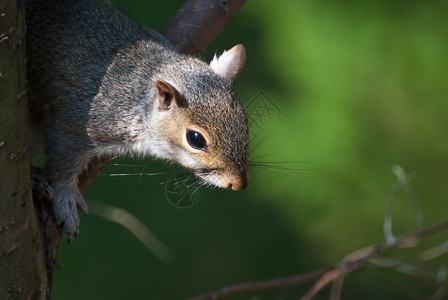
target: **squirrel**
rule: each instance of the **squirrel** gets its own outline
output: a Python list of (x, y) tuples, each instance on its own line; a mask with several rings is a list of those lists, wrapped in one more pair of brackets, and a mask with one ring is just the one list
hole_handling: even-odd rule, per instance
[(248, 121), (247, 114), (232, 89), (233, 81), (243, 68), (246, 58), (245, 48), (239, 44), (207, 64), (198, 58), (183, 55), (163, 36), (154, 30), (145, 29), (105, 0), (26, 0), (27, 47), (27, 71), (31, 142), (32, 151), (39, 146), (37, 140), (42, 140), (46, 158), (45, 167), (33, 173), (33, 185), (42, 188), (52, 202), (53, 211), (57, 222), (68, 239), (77, 234), (79, 225), (78, 208), (87, 215), (87, 205), (78, 188), (78, 176), (85, 170), (92, 159), (108, 156), (149, 156), (177, 163), (190, 170), (205, 184), (242, 191), (248, 184)]

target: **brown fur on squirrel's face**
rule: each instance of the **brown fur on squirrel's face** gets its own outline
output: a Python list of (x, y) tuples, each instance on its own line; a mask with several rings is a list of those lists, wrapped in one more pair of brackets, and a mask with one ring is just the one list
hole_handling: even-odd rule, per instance
[[(205, 74), (203, 69), (197, 73), (192, 72), (190, 80), (185, 82), (185, 86), (174, 86), (174, 81), (157, 80), (155, 84), (158, 95), (159, 103), (158, 107), (154, 108), (161, 119), (157, 123), (160, 127), (157, 131), (169, 146), (163, 148), (167, 153), (156, 153), (161, 157), (173, 160), (192, 171), (206, 183), (224, 188), (230, 188), (234, 190), (241, 190), (248, 186), (248, 125), (246, 112), (232, 90), (232, 81), (242, 68), (245, 56), (244, 48), (240, 44), (213, 61)], [(196, 90), (204, 91), (206, 102)]]

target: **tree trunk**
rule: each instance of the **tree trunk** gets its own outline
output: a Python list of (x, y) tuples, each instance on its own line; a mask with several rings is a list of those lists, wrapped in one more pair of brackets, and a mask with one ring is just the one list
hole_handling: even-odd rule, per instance
[(19, 0), (0, 1), (0, 283), (0, 299), (46, 299), (51, 289), (51, 272), (47, 272), (48, 258), (42, 224), (39, 220), (32, 198), (27, 125), (26, 80), (24, 2)]

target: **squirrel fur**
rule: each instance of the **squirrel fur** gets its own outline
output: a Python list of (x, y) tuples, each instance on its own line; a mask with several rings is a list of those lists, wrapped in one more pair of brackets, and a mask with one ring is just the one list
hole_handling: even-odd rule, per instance
[[(248, 185), (248, 131), (247, 116), (243, 107), (232, 90), (232, 82), (244, 66), (245, 52), (243, 45), (238, 45), (212, 60), (210, 65), (196, 58), (180, 54), (168, 40), (156, 31), (144, 29), (105, 0), (27, 0), (26, 5), (27, 43), (30, 125), (33, 140), (43, 139), (46, 158), (45, 168), (35, 174), (33, 180), (36, 185), (45, 186), (45, 192), (53, 202), (54, 214), (64, 233), (70, 238), (77, 233), (79, 224), (77, 208), (87, 214), (87, 206), (77, 186), (80, 173), (87, 168), (90, 160), (106, 156), (147, 155), (177, 163), (191, 170), (205, 183), (220, 187), (241, 190)], [(38, 147), (33, 141), (31, 148)]]

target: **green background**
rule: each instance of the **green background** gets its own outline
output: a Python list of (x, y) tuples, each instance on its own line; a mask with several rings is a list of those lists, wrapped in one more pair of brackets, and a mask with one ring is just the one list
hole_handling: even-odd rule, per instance
[[(174, 261), (168, 264), (159, 259), (125, 228), (100, 217), (93, 212), (86, 218), (81, 216), (81, 234), (69, 245), (62, 243), (58, 260), (65, 267), (55, 275), (54, 299), (183, 299), (231, 284), (296, 275), (327, 267), (340, 261), (353, 250), (384, 241), (382, 229), (384, 216), (396, 179), (391, 170), (396, 163), (413, 176), (411, 184), (420, 201), (424, 227), (447, 219), (448, 137), (448, 1), (394, 1), (265, 0), (248, 2), (204, 53), (203, 58), (209, 61), (214, 54), (241, 42), (247, 49), (247, 64), (235, 83), (235, 90), (251, 116), (251, 147), (250, 160), (264, 165), (251, 167), (249, 188), (240, 192), (204, 189), (198, 202), (190, 208), (175, 208), (165, 197), (165, 184), (178, 169), (148, 160), (126, 159), (113, 161), (119, 166), (110, 165), (86, 197), (88, 203), (95, 201), (124, 209), (136, 217), (176, 254)], [(412, 299), (433, 294), (440, 287), (448, 288), (446, 281), (442, 284), (385, 268), (370, 267), (346, 277), (341, 299)], [(170, 2), (123, 0), (113, 2), (145, 26), (161, 30), (182, 4), (180, 0)], [(396, 200), (393, 222), (394, 233), (398, 235), (414, 230), (413, 202), (401, 191)], [(309, 288), (310, 284), (302, 286), (239, 294), (225, 299), (297, 299)], [(415, 255), (448, 239), (448, 232), (443, 232), (422, 241), (418, 248), (395, 250), (386, 256), (407, 263), (415, 262)], [(429, 262), (418, 264), (420, 276), (433, 273), (448, 260), (443, 256)], [(260, 102), (259, 92), (263, 91), (272, 113), (261, 118), (252, 107)], [(109, 176), (118, 173), (156, 172), (161, 170), (168, 174), (157, 176)], [(327, 288), (316, 298), (327, 299), (329, 292)], [(179, 180), (188, 176), (180, 173)]]

